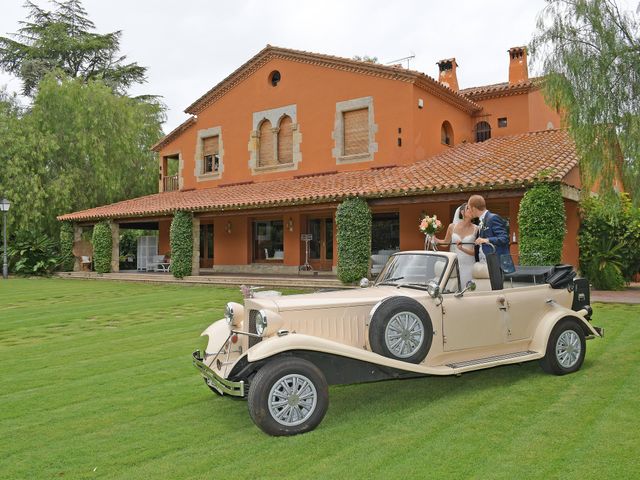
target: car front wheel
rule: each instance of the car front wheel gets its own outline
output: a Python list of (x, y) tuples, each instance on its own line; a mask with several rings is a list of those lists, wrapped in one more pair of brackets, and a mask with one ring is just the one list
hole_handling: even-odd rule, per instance
[(250, 415), (255, 424), (269, 435), (278, 436), (294, 435), (313, 430), (322, 420), (328, 408), (328, 385), (322, 372), (312, 363), (302, 359), (291, 357), (285, 357), (269, 362), (258, 371), (250, 385), (248, 397), (248, 406)]
[(545, 356), (540, 361), (541, 366), (545, 372), (557, 375), (563, 375), (574, 372), (580, 369), (584, 360), (586, 349), (585, 335), (581, 326), (576, 319), (566, 318), (556, 324), (551, 333), (548, 342)]

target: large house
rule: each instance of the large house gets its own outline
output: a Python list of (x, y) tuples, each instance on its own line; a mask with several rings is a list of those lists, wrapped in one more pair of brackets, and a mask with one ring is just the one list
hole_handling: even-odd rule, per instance
[[(454, 57), (438, 62), (440, 72), (438, 81), (417, 71), (296, 50), (267, 46), (184, 110), (191, 117), (153, 146), (159, 157), (159, 193), (60, 216), (76, 225), (76, 233), (98, 221), (111, 220), (115, 239), (120, 228), (158, 229), (160, 253), (170, 252), (169, 231), (173, 214), (180, 209), (194, 213), (193, 275), (206, 271), (294, 273), (305, 260), (305, 245), (300, 235), (310, 233), (309, 260), (315, 271), (330, 271), (336, 267), (337, 256), (335, 210), (342, 200), (354, 195), (366, 199), (373, 214), (372, 254), (422, 248), (424, 239), (417, 227), (422, 214), (436, 214), (447, 224), (456, 208), (474, 192), (486, 197), (489, 209), (509, 219), (513, 254), (518, 252), (518, 208), (524, 192), (536, 181), (561, 182), (567, 217), (567, 231), (562, 260), (577, 265), (578, 196), (580, 185), (575, 145), (560, 125), (559, 112), (545, 103), (539, 81), (528, 77), (527, 54), (524, 46), (508, 49), (508, 82), (459, 90)], [(113, 253), (117, 260), (117, 241)]]

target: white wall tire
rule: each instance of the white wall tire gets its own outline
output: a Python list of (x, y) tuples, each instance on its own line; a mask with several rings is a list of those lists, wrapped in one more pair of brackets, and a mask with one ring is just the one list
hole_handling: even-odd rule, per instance
[(558, 322), (554, 327), (549, 337), (545, 356), (540, 360), (540, 364), (545, 372), (557, 375), (563, 375), (575, 372), (580, 369), (583, 363), (586, 351), (586, 344), (584, 331), (578, 320), (571, 318), (565, 318)]
[(269, 362), (260, 369), (250, 384), (248, 398), (249, 413), (255, 424), (267, 434), (275, 436), (284, 436), (300, 434), (315, 429), (325, 416), (328, 406), (328, 386), (325, 378), (321, 370), (309, 361), (294, 357), (280, 357)]

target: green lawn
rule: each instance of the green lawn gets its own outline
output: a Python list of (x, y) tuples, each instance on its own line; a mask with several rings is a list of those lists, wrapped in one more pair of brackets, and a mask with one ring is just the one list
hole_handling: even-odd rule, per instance
[(0, 282), (0, 479), (95, 478), (150, 479), (285, 478), (445, 478), (564, 479), (639, 478), (640, 412), (640, 306), (595, 306), (594, 324), (606, 327), (606, 339), (590, 341), (583, 370), (561, 378), (544, 374), (536, 363), (485, 370), (457, 377), (431, 378), (331, 387), (329, 411), (317, 430), (299, 437), (269, 438), (252, 424), (245, 401), (217, 397), (207, 389), (191, 364), (190, 353), (202, 343), (197, 335), (222, 313), (225, 302), (240, 299), (239, 290), (213, 287), (164, 286), (60, 279), (14, 279)]

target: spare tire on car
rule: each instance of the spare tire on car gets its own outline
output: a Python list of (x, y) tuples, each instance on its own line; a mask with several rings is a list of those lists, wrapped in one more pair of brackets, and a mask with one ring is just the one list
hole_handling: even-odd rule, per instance
[(369, 342), (374, 352), (389, 358), (416, 364), (422, 362), (430, 349), (433, 337), (433, 326), (427, 310), (417, 301), (408, 297), (399, 296), (386, 299), (376, 308), (369, 326)]

